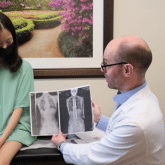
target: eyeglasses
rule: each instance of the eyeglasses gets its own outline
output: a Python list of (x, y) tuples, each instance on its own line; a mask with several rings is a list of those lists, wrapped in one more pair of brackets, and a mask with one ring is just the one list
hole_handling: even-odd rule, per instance
[(129, 64), (126, 62), (122, 62), (114, 64), (104, 65), (103, 61), (101, 64), (101, 67), (104, 72), (106, 69), (106, 67), (111, 66), (124, 64)]

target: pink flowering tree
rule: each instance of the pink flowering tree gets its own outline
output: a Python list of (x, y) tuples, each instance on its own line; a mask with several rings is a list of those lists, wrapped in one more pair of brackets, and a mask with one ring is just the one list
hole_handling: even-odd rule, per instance
[(54, 7), (55, 9), (60, 11), (63, 7), (64, 12), (60, 12), (60, 13), (62, 16), (61, 25), (62, 23), (62, 29), (67, 33), (68, 33), (73, 36), (80, 39), (81, 40), (87, 39), (92, 37), (93, 21), (93, 0), (55, 0), (49, 4), (50, 7)]
[(40, 2), (37, 6), (37, 8), (41, 9), (42, 7)]
[(0, 1), (0, 9), (4, 10), (2, 9), (8, 9), (9, 7), (13, 2), (9, 1), (5, 2), (7, 1)]
[(63, 10), (63, 8), (64, 4), (65, 4), (63, 0), (55, 0), (52, 2), (50, 2), (48, 6), (55, 9), (57, 11)]

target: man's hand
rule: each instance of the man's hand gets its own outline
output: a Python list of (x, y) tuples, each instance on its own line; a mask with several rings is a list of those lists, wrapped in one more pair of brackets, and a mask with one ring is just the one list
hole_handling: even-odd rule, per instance
[(63, 135), (62, 131), (61, 133), (60, 131), (58, 135), (53, 135), (53, 136), (51, 140), (56, 147), (61, 141), (67, 142), (66, 141), (66, 135)]
[(99, 122), (102, 115), (100, 106), (97, 104), (98, 103), (93, 100), (91, 100), (93, 108), (94, 118), (94, 122), (98, 123)]

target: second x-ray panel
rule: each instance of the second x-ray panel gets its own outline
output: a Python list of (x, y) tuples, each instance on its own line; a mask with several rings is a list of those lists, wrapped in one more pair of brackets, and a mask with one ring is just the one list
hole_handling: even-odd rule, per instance
[(59, 91), (59, 99), (60, 111), (61, 131), (64, 133), (69, 134), (73, 134), (79, 132), (93, 131), (93, 117), (92, 112), (91, 99), (90, 88), (89, 86), (85, 86), (85, 87), (74, 88), (67, 90)]

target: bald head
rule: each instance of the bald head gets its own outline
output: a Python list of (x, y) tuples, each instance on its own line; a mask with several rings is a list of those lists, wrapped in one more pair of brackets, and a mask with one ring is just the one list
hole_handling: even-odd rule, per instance
[(149, 47), (145, 41), (139, 37), (135, 36), (123, 36), (125, 37), (120, 37), (113, 40), (108, 44), (106, 48), (105, 53), (111, 53), (112, 49), (115, 54), (114, 58), (116, 62), (126, 62), (132, 64), (134, 68), (136, 68), (139, 73), (145, 73), (149, 66), (150, 66), (152, 59), (152, 55), (151, 51)]

